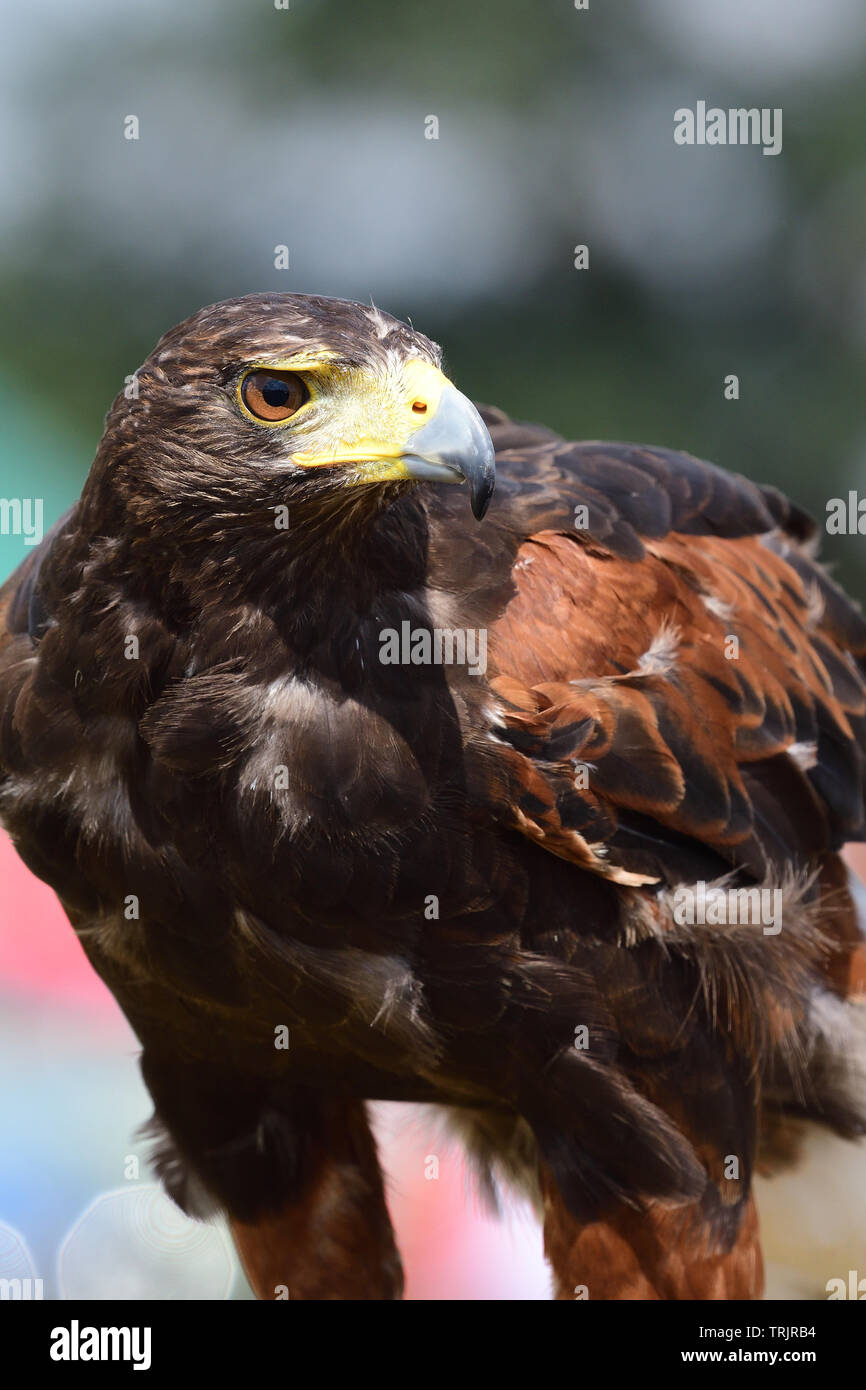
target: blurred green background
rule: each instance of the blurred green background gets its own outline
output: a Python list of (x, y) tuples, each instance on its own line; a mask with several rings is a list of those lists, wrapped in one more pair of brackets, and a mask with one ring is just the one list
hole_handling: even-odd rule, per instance
[[(370, 300), (413, 322), (443, 344), (450, 373), (468, 393), (575, 436), (637, 439), (684, 448), (786, 489), (823, 519), (827, 499), (865, 482), (863, 371), (866, 339), (866, 6), (859, 0), (595, 0), (582, 12), (569, 0), (445, 0), (412, 4), (389, 0), (291, 0), (286, 10), (267, 0), (118, 5), (112, 0), (46, 0), (6, 9), (0, 73), (0, 192), (5, 213), (0, 256), (0, 410), (0, 496), (44, 496), (46, 525), (78, 494), (111, 399), (163, 330), (206, 302), (258, 289), (306, 290)], [(672, 112), (700, 99), (711, 105), (782, 107), (784, 145), (779, 158), (751, 148), (677, 147)], [(854, 593), (864, 591), (863, 537), (833, 538), (823, 548)], [(0, 572), (26, 553), (20, 537), (0, 537)], [(588, 244), (590, 270), (573, 269), (573, 247)], [(726, 374), (740, 376), (740, 400), (724, 400)], [(274, 269), (276, 245), (289, 246), (290, 269)], [(124, 139), (126, 116), (138, 116), (140, 139)], [(439, 118), (439, 140), (424, 139), (428, 115)]]

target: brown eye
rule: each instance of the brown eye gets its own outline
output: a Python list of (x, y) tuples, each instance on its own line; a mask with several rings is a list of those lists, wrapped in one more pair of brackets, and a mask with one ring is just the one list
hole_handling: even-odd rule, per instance
[(309, 393), (303, 381), (297, 374), (287, 371), (261, 369), (250, 373), (243, 381), (241, 389), (242, 400), (248, 411), (258, 418), (268, 421), (280, 421), (290, 418), (309, 398)]

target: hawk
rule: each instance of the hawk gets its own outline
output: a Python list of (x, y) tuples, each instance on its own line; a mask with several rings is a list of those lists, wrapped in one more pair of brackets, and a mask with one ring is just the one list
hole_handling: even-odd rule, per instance
[(514, 1180), (537, 1201), (557, 1298), (728, 1299), (760, 1296), (762, 1269), (752, 1172), (791, 1160), (807, 1121), (853, 1136), (864, 1131), (863, 942), (839, 847), (864, 836), (866, 622), (813, 557), (814, 525), (780, 494), (683, 453), (631, 444), (576, 443), (470, 402), (443, 374), (437, 345), (378, 309), (316, 296), (262, 293), (206, 307), (164, 336), (114, 404), (81, 498), (4, 586), (0, 600), (0, 812), (25, 863), (56, 892), (85, 951), (140, 1038), (158, 1171), (174, 1199), (193, 1215), (224, 1210), (252, 1285), (260, 1298), (397, 1299), (403, 1282), (366, 1105), (379, 1098), (443, 1107), (488, 1185)]

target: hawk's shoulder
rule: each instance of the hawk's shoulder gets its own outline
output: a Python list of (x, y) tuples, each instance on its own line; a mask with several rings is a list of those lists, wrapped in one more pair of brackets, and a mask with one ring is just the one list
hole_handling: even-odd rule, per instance
[(481, 407), (497, 448), (497, 501), (489, 514), (509, 554), (512, 595), (490, 634), (491, 685), (500, 702), (495, 736), (521, 757), (511, 765), (514, 822), (547, 848), (613, 877), (667, 879), (734, 868), (760, 878), (774, 865), (804, 865), (816, 853), (863, 834), (866, 769), (866, 624), (860, 611), (813, 558), (815, 525), (780, 493), (681, 452), (634, 444), (570, 443), (543, 429), (516, 424), (492, 408)]

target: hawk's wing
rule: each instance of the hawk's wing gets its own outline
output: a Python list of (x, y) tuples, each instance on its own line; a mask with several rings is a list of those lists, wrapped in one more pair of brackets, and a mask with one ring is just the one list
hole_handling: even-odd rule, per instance
[[(714, 1215), (709, 1193), (696, 1226), (655, 1208), (639, 1215), (626, 1206), (583, 1228), (574, 1223), (549, 1175), (545, 1182), (548, 1246), (564, 1297), (590, 1277), (591, 1296), (732, 1297), (756, 1291), (760, 1278), (756, 1227), (747, 1192), (760, 1112), (767, 1143), (772, 1112), (800, 1110), (855, 1133), (863, 1127), (863, 1072), (851, 1077), (822, 1031), (822, 1011), (852, 1027), (843, 999), (864, 976), (863, 944), (837, 849), (863, 834), (866, 755), (866, 625), (861, 614), (811, 557), (812, 523), (778, 494), (682, 454), (631, 445), (570, 444), (487, 411), (498, 455), (501, 513), (514, 545), (514, 595), (490, 637), (491, 686), (500, 700), (495, 735), (502, 742), (510, 824), (550, 851), (621, 885), (628, 926), (605, 940), (605, 925), (582, 916), (577, 885), (573, 933), (530, 923), (524, 945), (580, 966), (588, 957), (616, 1023), (623, 1070), (690, 1136), (722, 1200)], [(781, 929), (676, 919), (676, 890), (701, 882), (732, 888), (758, 886), (781, 893)]]
[(685, 455), (627, 445), (568, 444), (556, 440), (506, 450), (499, 457), (504, 492), (520, 489), (512, 510), (527, 524), (512, 571), (516, 592), (491, 636), (492, 685), (501, 700), (501, 736), (542, 772), (514, 812), (526, 832), (553, 850), (625, 882), (630, 875), (672, 882), (712, 869), (739, 868), (761, 877), (770, 870), (809, 862), (810, 856), (862, 836), (866, 766), (866, 621), (809, 554), (809, 521), (776, 494)]

